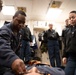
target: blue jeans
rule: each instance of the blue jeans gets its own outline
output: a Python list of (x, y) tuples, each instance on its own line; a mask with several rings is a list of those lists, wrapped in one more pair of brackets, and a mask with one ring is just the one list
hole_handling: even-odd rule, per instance
[[(58, 41), (54, 40), (48, 40), (47, 47), (48, 47), (48, 51), (50, 62), (50, 63), (54, 68), (55, 66), (60, 67), (61, 66), (61, 62), (60, 55), (59, 45)], [(56, 61), (56, 66), (55, 63), (55, 59)]]
[(76, 75), (76, 57), (69, 57), (65, 68), (65, 75)]
[[(22, 46), (20, 50), (20, 55), (19, 55), (22, 60), (26, 61), (32, 60), (31, 59), (31, 51), (29, 41), (22, 40)], [(25, 57), (25, 60), (24, 59)]]

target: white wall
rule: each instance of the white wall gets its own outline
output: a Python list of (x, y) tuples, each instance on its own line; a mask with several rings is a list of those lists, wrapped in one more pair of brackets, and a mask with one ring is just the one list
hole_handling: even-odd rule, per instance
[(0, 29), (3, 25), (4, 23), (5, 22), (1, 20), (0, 23)]
[[(33, 34), (33, 29), (36, 28), (42, 28), (46, 30), (47, 28), (48, 30), (48, 25), (49, 23), (53, 23), (54, 25), (54, 29), (59, 33), (60, 37), (62, 33), (62, 29), (64, 28), (65, 23), (59, 23), (47, 21), (36, 21), (30, 20), (32, 21), (26, 21), (26, 23), (30, 29), (32, 34)], [(0, 23), (0, 27), (2, 27), (5, 21), (5, 20), (1, 20)], [(6, 20), (9, 21), (10, 22), (12, 20)]]
[(47, 30), (49, 26), (47, 25), (50, 23), (52, 23), (54, 25), (53, 28), (54, 29), (58, 32), (61, 37), (62, 31), (63, 27), (64, 29), (65, 24), (64, 23), (60, 23), (47, 21), (33, 21), (33, 25), (34, 27), (32, 28), (42, 28), (46, 30)]

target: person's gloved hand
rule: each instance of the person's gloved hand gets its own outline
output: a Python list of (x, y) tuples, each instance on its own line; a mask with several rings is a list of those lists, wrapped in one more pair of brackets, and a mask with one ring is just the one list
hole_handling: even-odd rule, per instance
[(26, 71), (24, 62), (20, 59), (16, 59), (12, 64), (12, 66), (11, 66), (13, 71), (18, 74), (25, 73)]

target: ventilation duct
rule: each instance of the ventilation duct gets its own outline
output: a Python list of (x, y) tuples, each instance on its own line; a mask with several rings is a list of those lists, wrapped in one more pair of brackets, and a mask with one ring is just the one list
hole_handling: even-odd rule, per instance
[(26, 7), (17, 7), (18, 10), (22, 10), (22, 11), (26, 12)]
[(55, 0), (51, 3), (53, 4), (50, 4), (50, 7), (53, 8), (59, 8), (61, 6), (62, 2), (60, 1), (55, 1)]
[(50, 0), (52, 1), (49, 3), (49, 5), (46, 16), (47, 19), (53, 20), (57, 19), (58, 15), (59, 16), (62, 11), (60, 8), (60, 7), (62, 3), (61, 1)]

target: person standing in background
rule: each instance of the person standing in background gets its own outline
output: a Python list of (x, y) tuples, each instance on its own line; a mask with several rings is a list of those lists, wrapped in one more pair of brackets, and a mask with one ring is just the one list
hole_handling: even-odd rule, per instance
[[(71, 20), (67, 19), (65, 21), (65, 27), (62, 31), (62, 41), (63, 45), (62, 56), (63, 59), (63, 53), (65, 53), (66, 48), (65, 50), (66, 46), (66, 35), (70, 27), (70, 21)], [(67, 64), (64, 65), (63, 63), (64, 69), (66, 65)]]
[[(26, 69), (25, 70), (25, 65), (23, 61), (24, 60), (22, 60), (18, 57), (17, 53), (20, 47), (20, 42), (19, 37), (21, 36), (18, 36), (19, 30), (24, 27), (25, 22), (26, 18), (26, 14), (22, 11), (17, 11), (14, 15), (11, 22), (7, 24), (2, 26), (0, 29), (0, 75), (11, 75), (20, 74), (25, 73)], [(8, 73), (4, 73), (7, 72), (8, 71)], [(10, 74), (9, 73), (10, 71)]]
[(31, 51), (30, 46), (32, 43), (32, 35), (30, 29), (29, 30), (28, 25), (24, 25), (26, 26), (20, 30), (22, 31), (20, 31), (22, 36), (22, 45), (20, 51), (20, 58), (26, 63), (28, 63), (31, 59)]
[[(61, 62), (60, 55), (59, 43), (58, 39), (59, 41), (59, 36), (57, 32), (53, 29), (53, 24), (49, 24), (49, 28), (44, 34), (44, 41), (46, 41), (48, 49), (49, 59), (50, 59), (50, 63), (54, 68), (55, 66), (60, 67), (61, 66)], [(56, 63), (55, 65), (55, 61), (56, 59)]]
[(65, 22), (66, 23), (65, 27), (62, 31), (62, 40), (65, 47), (66, 45), (66, 34), (70, 26), (70, 22), (69, 19), (66, 19)]
[(63, 52), (63, 60), (62, 58), (63, 64), (66, 64), (65, 69), (65, 75), (76, 75), (76, 11), (71, 11), (69, 14), (70, 26), (66, 33), (66, 45), (64, 49), (65, 49)]

